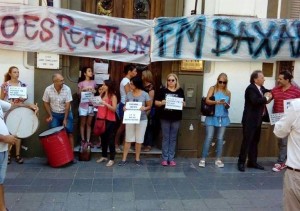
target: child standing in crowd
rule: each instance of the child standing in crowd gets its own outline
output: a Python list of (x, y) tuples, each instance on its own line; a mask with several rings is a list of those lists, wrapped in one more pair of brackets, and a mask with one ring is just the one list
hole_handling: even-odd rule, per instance
[[(78, 81), (78, 93), (80, 100), (79, 108), (78, 108), (80, 119), (80, 129), (81, 141), (90, 143), (91, 131), (91, 125), (94, 114), (93, 110), (93, 106), (87, 101), (85, 101), (82, 97), (82, 93), (86, 92), (94, 94), (95, 93), (96, 83), (93, 79), (93, 70), (89, 67), (83, 67), (81, 71), (81, 76)], [(85, 136), (85, 128), (86, 130), (86, 139)]]

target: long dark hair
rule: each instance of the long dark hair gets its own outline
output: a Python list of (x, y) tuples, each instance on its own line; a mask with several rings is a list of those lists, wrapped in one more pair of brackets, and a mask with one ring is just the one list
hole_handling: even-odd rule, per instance
[[(113, 81), (109, 79), (110, 80), (104, 80), (104, 84), (108, 87), (107, 92), (108, 98), (111, 98), (114, 94), (115, 96), (116, 91), (115, 89), (115, 85), (114, 81)], [(105, 94), (106, 93), (102, 93), (101, 98), (103, 98)]]
[[(81, 69), (81, 73), (80, 76), (78, 80), (78, 83), (85, 80), (86, 78), (85, 73), (86, 75), (86, 73), (89, 68), (93, 71), (91, 67), (84, 67)], [(93, 78), (94, 77), (90, 78), (93, 79)]]

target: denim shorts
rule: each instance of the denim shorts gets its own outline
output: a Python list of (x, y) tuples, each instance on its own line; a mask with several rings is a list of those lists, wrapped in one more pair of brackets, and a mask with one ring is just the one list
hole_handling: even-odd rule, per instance
[(0, 184), (3, 184), (5, 179), (7, 167), (8, 157), (8, 152), (6, 151), (2, 152), (0, 152)]
[(86, 108), (82, 108), (80, 107), (78, 108), (79, 116), (94, 116), (94, 108), (93, 106), (89, 106), (89, 107), (85, 109)]
[[(51, 128), (60, 127), (58, 126), (63, 126), (64, 115), (66, 114), (62, 113), (58, 113), (52, 112), (52, 116), (53, 118), (51, 122), (49, 123), (49, 127)], [(67, 133), (72, 133), (73, 131), (73, 116), (72, 111), (70, 111), (68, 116), (66, 129)]]

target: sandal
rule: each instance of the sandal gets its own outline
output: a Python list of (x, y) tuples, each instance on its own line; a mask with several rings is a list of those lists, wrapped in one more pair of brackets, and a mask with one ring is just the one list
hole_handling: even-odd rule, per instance
[(146, 152), (150, 152), (152, 148), (150, 147), (152, 146), (146, 146), (143, 151)]
[(10, 164), (11, 162), (11, 156), (9, 154), (7, 164)]
[(20, 155), (16, 155), (16, 162), (19, 164), (23, 164), (24, 160), (23, 159)]

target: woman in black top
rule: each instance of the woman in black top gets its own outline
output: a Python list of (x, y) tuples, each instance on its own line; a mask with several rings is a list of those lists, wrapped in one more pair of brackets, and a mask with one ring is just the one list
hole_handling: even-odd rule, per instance
[(176, 144), (177, 137), (178, 131), (180, 125), (180, 121), (182, 118), (182, 110), (173, 110), (165, 108), (166, 102), (166, 97), (168, 96), (182, 98), (184, 99), (184, 91), (180, 87), (178, 78), (176, 74), (172, 73), (167, 76), (166, 84), (166, 88), (161, 88), (159, 92), (155, 98), (155, 104), (158, 108), (158, 114), (161, 121), (161, 125), (163, 137), (162, 144), (162, 159), (161, 165), (166, 166), (169, 164), (171, 166), (176, 166), (176, 162), (174, 160)]

